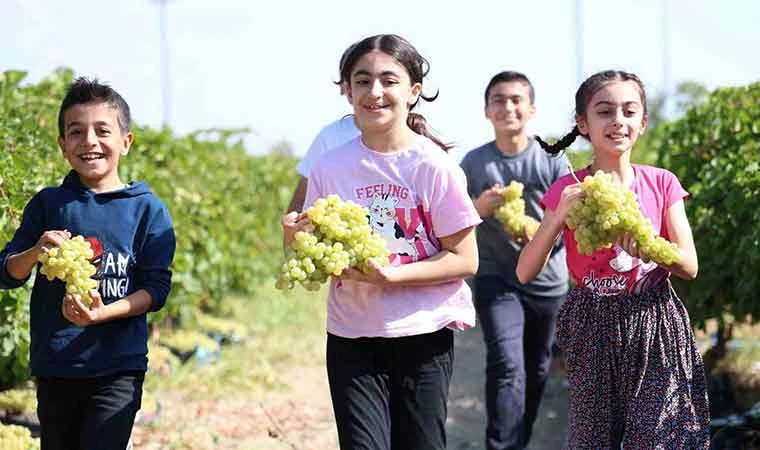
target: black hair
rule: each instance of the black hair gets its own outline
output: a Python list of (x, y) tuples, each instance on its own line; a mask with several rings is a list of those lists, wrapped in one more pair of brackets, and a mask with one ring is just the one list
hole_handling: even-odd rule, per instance
[(118, 124), (123, 134), (130, 131), (131, 125), (131, 118), (130, 109), (127, 103), (120, 94), (108, 85), (100, 82), (96, 79), (90, 79), (83, 77), (79, 77), (70, 84), (60, 106), (58, 116), (58, 129), (60, 138), (64, 136), (64, 113), (73, 106), (91, 103), (105, 103), (118, 111)]
[(509, 82), (521, 82), (525, 84), (529, 87), (529, 99), (532, 106), (535, 102), (535, 93), (534, 88), (527, 76), (522, 73), (514, 71), (502, 71), (491, 78), (486, 88), (484, 97), (486, 106), (488, 104), (490, 92), (493, 87), (500, 83)]
[[(647, 114), (646, 91), (643, 83), (636, 74), (618, 70), (607, 70), (596, 73), (584, 81), (577, 90), (575, 97), (575, 104), (576, 116), (586, 117), (588, 105), (595, 94), (606, 85), (611, 82), (618, 81), (634, 81), (638, 86), (645, 116)], [(543, 140), (539, 136), (535, 136), (536, 140), (545, 151), (551, 154), (556, 155), (571, 145), (578, 136), (589, 137), (581, 133), (576, 124), (571, 131), (554, 144), (549, 144)]]
[[(341, 60), (340, 75), (341, 82), (349, 82), (353, 68), (364, 55), (373, 51), (378, 50), (394, 58), (407, 70), (411, 83), (422, 83), (423, 79), (429, 72), (429, 63), (415, 48), (412, 44), (400, 36), (393, 34), (380, 34), (363, 39), (349, 47)], [(410, 112), (418, 103), (419, 99), (409, 107), (410, 111), (407, 120), (407, 125), (418, 134), (422, 135), (431, 140), (447, 152), (453, 145), (445, 142), (431, 129), (426, 120), (421, 114)], [(434, 101), (438, 96), (438, 92), (432, 96), (426, 96), (421, 93), (419, 97), (429, 102)]]

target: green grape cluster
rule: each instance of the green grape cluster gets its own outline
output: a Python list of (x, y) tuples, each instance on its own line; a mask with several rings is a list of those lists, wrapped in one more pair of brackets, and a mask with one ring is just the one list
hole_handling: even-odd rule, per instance
[(0, 411), (3, 411), (7, 414), (18, 414), (28, 412), (35, 412), (37, 407), (36, 391), (29, 389), (10, 389), (5, 391), (0, 392)]
[(652, 224), (640, 211), (636, 194), (615, 181), (611, 175), (598, 170), (594, 175), (585, 177), (580, 185), (585, 197), (568, 213), (567, 226), (573, 229), (579, 252), (589, 256), (594, 250), (611, 247), (623, 233), (629, 233), (636, 242), (643, 253), (658, 264), (672, 264), (680, 258), (680, 252), (676, 245), (657, 235)]
[(62, 242), (60, 246), (49, 249), (46, 253), (41, 254), (38, 260), (42, 265), (39, 272), (47, 277), (49, 281), (56, 279), (66, 282), (66, 292), (70, 294), (79, 294), (84, 304), (90, 306), (92, 302), (89, 292), (97, 287), (97, 282), (91, 278), (96, 273), (96, 269), (89, 261), (94, 254), (90, 244), (81, 236), (76, 236)]
[(540, 224), (537, 220), (525, 214), (525, 202), (522, 197), (524, 186), (522, 183), (512, 180), (508, 186), (501, 191), (505, 203), (494, 211), (494, 215), (503, 225), (508, 234), (512, 236), (522, 236), (525, 229), (530, 235), (534, 235)]
[(7, 425), (0, 423), (0, 441), (3, 450), (40, 450), (40, 440), (33, 438), (29, 429), (18, 425)]
[(336, 195), (330, 195), (317, 201), (305, 211), (315, 230), (310, 233), (301, 231), (296, 233), (294, 241), (286, 253), (286, 260), (283, 264), (276, 285), (277, 289), (292, 289), (297, 282), (308, 290), (316, 290), (332, 275), (338, 276), (347, 268), (354, 267), (366, 272), (369, 260), (374, 260), (381, 264), (387, 264), (389, 253), (385, 241), (382, 237), (374, 233), (367, 219), (369, 210), (351, 201), (343, 201)]

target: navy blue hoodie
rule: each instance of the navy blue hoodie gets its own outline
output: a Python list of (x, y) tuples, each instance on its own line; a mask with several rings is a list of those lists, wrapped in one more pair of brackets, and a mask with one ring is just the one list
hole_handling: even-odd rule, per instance
[[(12, 239), (0, 253), (0, 288), (17, 288), (28, 280), (17, 280), (8, 275), (7, 260), (9, 255), (25, 251), (35, 245), (44, 231), (67, 229), (73, 235), (82, 235), (89, 241), (96, 255), (93, 261), (97, 266), (98, 289), (106, 305), (142, 289), (146, 290), (152, 297), (152, 312), (161, 309), (170, 290), (171, 274), (169, 267), (173, 258), (176, 244), (171, 218), (166, 207), (143, 182), (134, 182), (117, 191), (96, 193), (82, 184), (77, 173), (71, 170), (59, 187), (45, 188), (35, 195), (25, 208), (21, 225)], [(130, 371), (145, 371), (147, 367), (147, 346), (148, 334), (146, 314), (84, 327), (77, 326), (63, 317), (61, 307), (66, 285), (60, 280), (48, 281), (45, 276), (35, 276), (31, 299), (31, 367), (33, 375), (72, 378), (94, 377)]]

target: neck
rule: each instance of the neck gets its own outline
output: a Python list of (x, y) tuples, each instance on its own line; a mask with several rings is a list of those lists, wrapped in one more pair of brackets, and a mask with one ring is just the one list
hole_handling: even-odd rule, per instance
[(368, 148), (381, 153), (391, 153), (409, 148), (415, 142), (419, 135), (412, 130), (404, 123), (403, 127), (395, 126), (385, 130), (372, 131), (368, 130), (362, 130), (361, 140)]
[(594, 152), (594, 159), (590, 168), (592, 176), (598, 170), (611, 174), (614, 178), (625, 186), (629, 186), (632, 182), (634, 177), (634, 171), (630, 161), (630, 152), (626, 152), (616, 157), (607, 157), (599, 155), (597, 152)]
[(521, 153), (527, 148), (528, 142), (528, 138), (526, 133), (522, 132), (517, 134), (496, 134), (495, 142), (497, 147), (502, 154), (509, 155), (515, 155)]
[(80, 179), (82, 183), (91, 190), (96, 193), (102, 193), (106, 192), (115, 191), (121, 189), (125, 186), (121, 181), (117, 174), (116, 176), (112, 177), (105, 177), (101, 179), (96, 180), (86, 179), (80, 176)]

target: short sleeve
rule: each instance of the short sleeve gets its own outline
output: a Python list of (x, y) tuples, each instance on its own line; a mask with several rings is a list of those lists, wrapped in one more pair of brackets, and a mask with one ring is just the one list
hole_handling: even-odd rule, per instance
[(445, 237), (456, 233), (464, 229), (479, 224), (481, 220), (467, 191), (467, 180), (461, 167), (453, 163), (440, 166), (436, 172), (432, 185), (433, 192), (430, 198), (430, 211), (434, 232), (437, 237)]
[(319, 198), (323, 197), (322, 190), (323, 189), (321, 179), (319, 175), (319, 170), (316, 170), (309, 179), (309, 181), (307, 185), (307, 189), (303, 206), (302, 211), (304, 211), (309, 207)]
[(296, 166), (296, 171), (305, 178), (309, 178), (310, 171), (314, 164), (327, 150), (327, 146), (323, 134), (326, 131), (323, 129), (315, 138), (303, 158)]
[(667, 170), (663, 170), (663, 182), (666, 205), (666, 208), (669, 208), (680, 200), (684, 200), (688, 198), (689, 194), (682, 186), (678, 178), (671, 172)]

